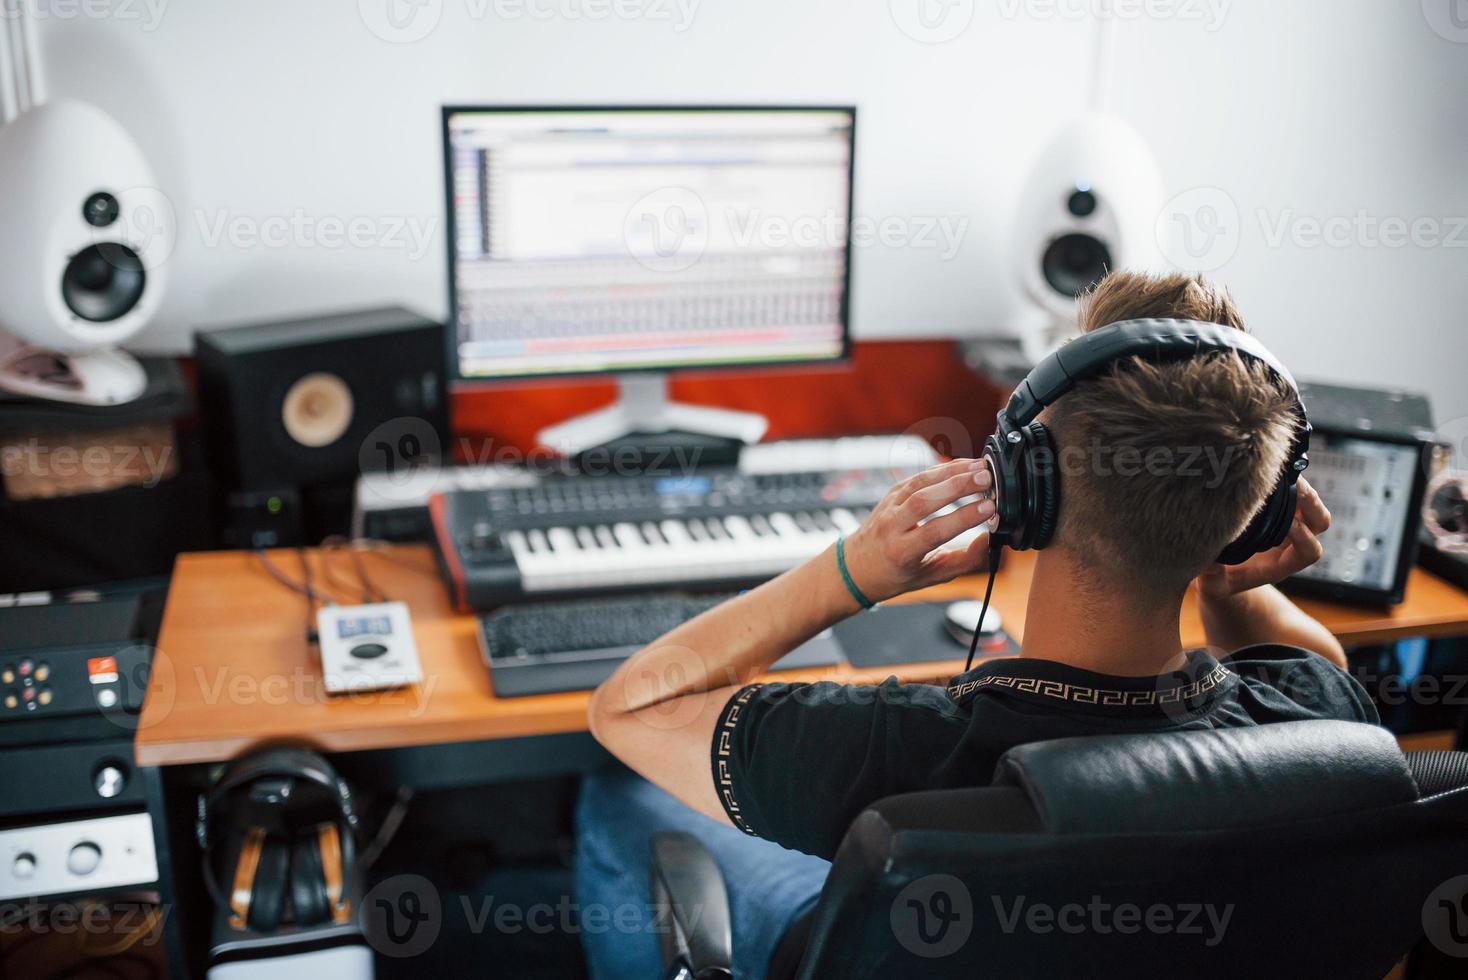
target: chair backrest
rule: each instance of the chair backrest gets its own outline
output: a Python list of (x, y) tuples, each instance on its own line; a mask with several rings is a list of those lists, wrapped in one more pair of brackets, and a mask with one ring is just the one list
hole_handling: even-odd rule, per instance
[(1385, 729), (1351, 722), (1305, 721), (1245, 729), (1064, 739), (1021, 746), (1005, 754), (991, 787), (912, 794), (881, 801), (858, 817), (843, 842), (812, 920), (798, 975), (803, 978), (1117, 976), (1381, 978), (1421, 935), (1468, 949), (1468, 753), (1403, 754)]

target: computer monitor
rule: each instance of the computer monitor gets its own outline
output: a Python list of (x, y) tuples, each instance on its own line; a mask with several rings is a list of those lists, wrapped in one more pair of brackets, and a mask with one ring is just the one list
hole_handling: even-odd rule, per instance
[(624, 398), (610, 409), (542, 432), (542, 443), (574, 452), (633, 431), (683, 429), (756, 440), (765, 426), (740, 413), (673, 405), (665, 399), (665, 372), (677, 369), (773, 365), (842, 360), (848, 349), (849, 258), (855, 111), (851, 107), (447, 107), (443, 111), (448, 204), (451, 366), (459, 383), (516, 378), (618, 373)]

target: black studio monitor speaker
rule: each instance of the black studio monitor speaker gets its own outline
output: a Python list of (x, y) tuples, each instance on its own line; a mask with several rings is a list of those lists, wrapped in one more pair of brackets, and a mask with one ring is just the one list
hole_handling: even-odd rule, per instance
[[(197, 367), (211, 461), (218, 482), (226, 491), (225, 543), (237, 546), (313, 543), (328, 534), (346, 533), (353, 482), (361, 472), (408, 464), (437, 464), (448, 442), (443, 325), (398, 307), (390, 307), (289, 321), (265, 323), (204, 331), (196, 335)], [(260, 532), (257, 513), (248, 520), (231, 521), (232, 500), (254, 500), (263, 493), (301, 500), (302, 513), (283, 514), (279, 533)], [(232, 523), (250, 526), (248, 533), (231, 535)]]

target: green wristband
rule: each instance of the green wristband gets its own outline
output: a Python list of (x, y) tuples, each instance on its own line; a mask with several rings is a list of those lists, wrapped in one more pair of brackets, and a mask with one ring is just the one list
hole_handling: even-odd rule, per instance
[(837, 538), (835, 552), (838, 569), (845, 586), (852, 597), (863, 609), (868, 610), (877, 608), (878, 604), (871, 601), (864, 595), (854, 582), (849, 572), (845, 559), (844, 536)]

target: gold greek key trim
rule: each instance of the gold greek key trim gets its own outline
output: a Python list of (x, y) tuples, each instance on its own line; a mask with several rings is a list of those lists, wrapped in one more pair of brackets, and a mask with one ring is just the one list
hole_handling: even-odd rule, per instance
[(1207, 675), (1191, 683), (1156, 690), (1126, 691), (1093, 687), (1037, 678), (992, 674), (946, 688), (951, 699), (956, 701), (982, 687), (1004, 688), (1074, 703), (1107, 706), (1158, 706), (1189, 700), (1214, 689), (1233, 672), (1220, 663)]
[(746, 821), (733, 790), (733, 782), (728, 761), (731, 751), (731, 737), (744, 707), (763, 685), (750, 685), (735, 696), (726, 707), (715, 734), (715, 746), (714, 775), (717, 791), (726, 812), (735, 826), (750, 836), (759, 836)]

